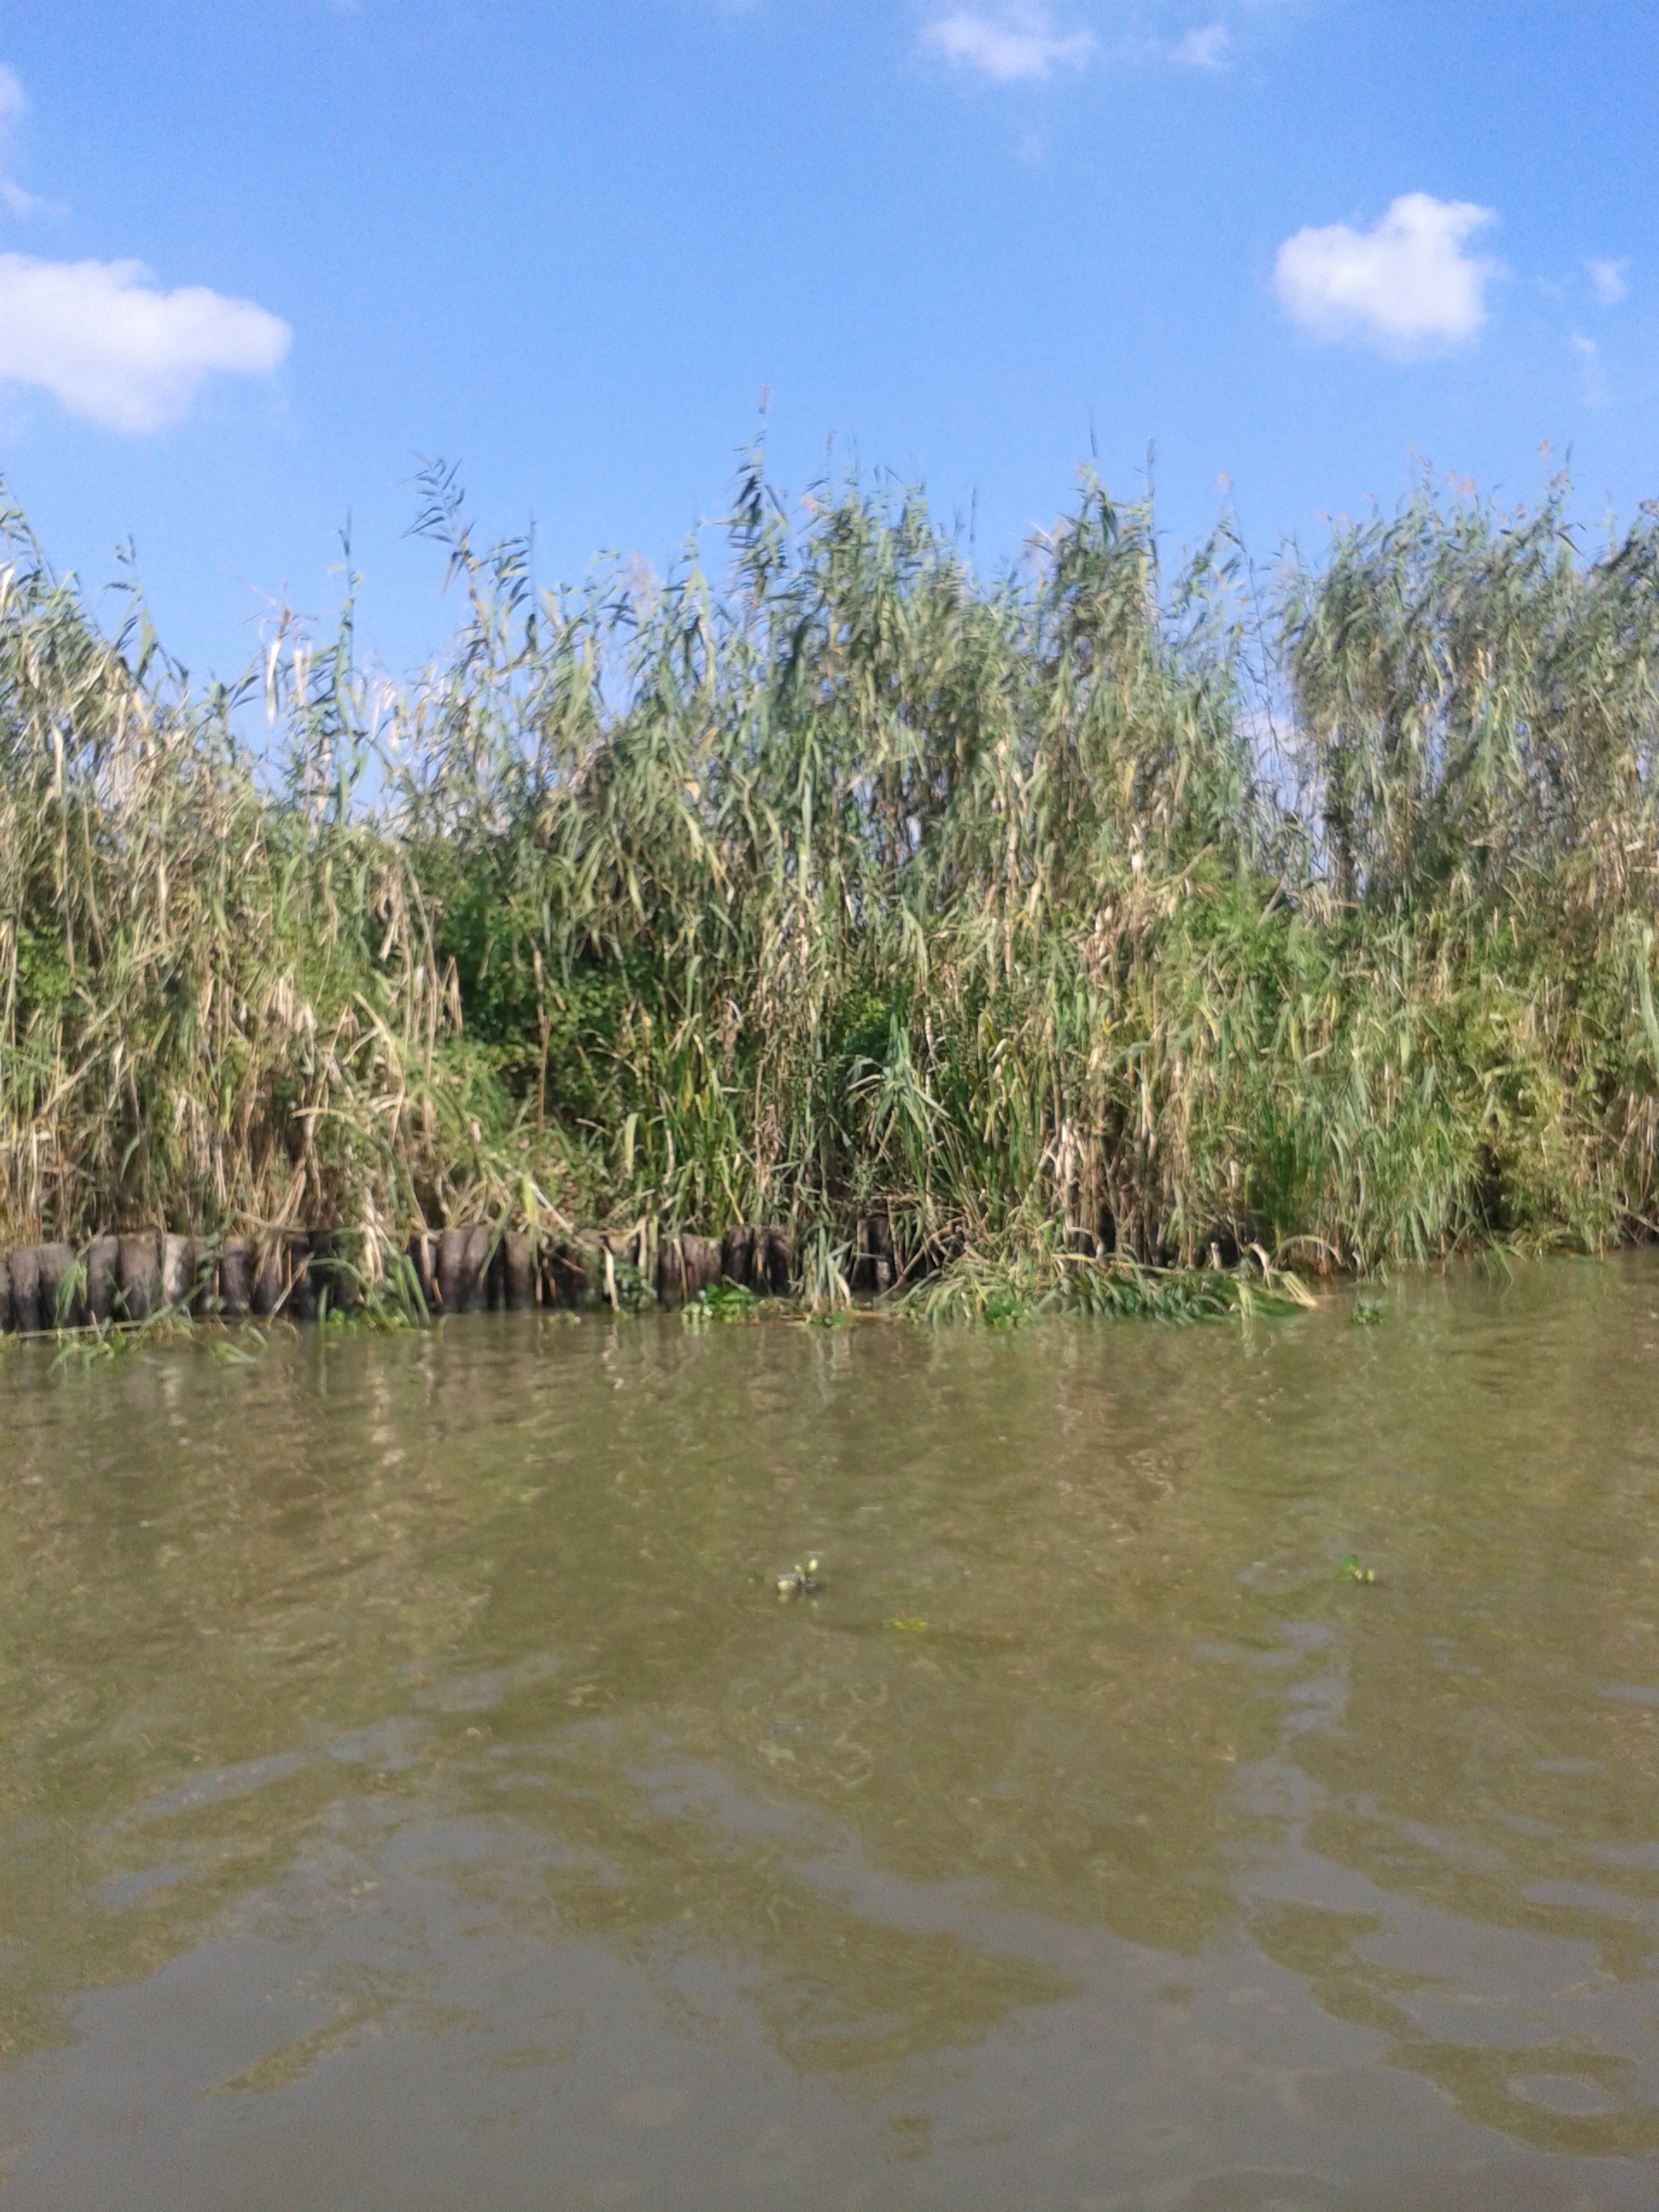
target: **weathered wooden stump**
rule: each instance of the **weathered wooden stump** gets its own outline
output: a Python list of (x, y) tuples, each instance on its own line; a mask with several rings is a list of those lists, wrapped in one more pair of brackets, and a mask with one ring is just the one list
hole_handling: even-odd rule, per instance
[(540, 1274), (532, 1239), (526, 1231), (512, 1231), (503, 1237), (499, 1249), (502, 1302), (507, 1311), (530, 1310), (537, 1304)]
[(328, 1310), (349, 1313), (363, 1304), (362, 1287), (357, 1270), (351, 1265), (346, 1253), (345, 1234), (337, 1229), (314, 1230), (308, 1239), (310, 1278), (315, 1286), (319, 1308), (326, 1296)]
[(686, 1236), (679, 1239), (687, 1298), (693, 1297), (719, 1283), (721, 1272), (721, 1247), (719, 1240), (695, 1236)]
[(438, 1236), (435, 1276), (438, 1309), (446, 1313), (463, 1311), (467, 1294), (466, 1272), (468, 1231), (461, 1227), (443, 1230)]
[(880, 1294), (892, 1288), (898, 1272), (890, 1217), (884, 1212), (860, 1218), (855, 1224), (855, 1253), (849, 1287), (857, 1294)]
[(159, 1263), (161, 1298), (163, 1306), (181, 1309), (188, 1306), (192, 1286), (189, 1245), (186, 1238), (165, 1234), (160, 1240)]
[(281, 1311), (289, 1319), (298, 1323), (315, 1319), (317, 1311), (317, 1279), (311, 1270), (310, 1239), (305, 1232), (289, 1231), (283, 1240), (283, 1264), (287, 1294)]
[(160, 1239), (153, 1234), (130, 1234), (118, 1238), (117, 1308), (127, 1319), (142, 1324), (159, 1310), (162, 1300)]
[(86, 1312), (81, 1270), (74, 1251), (67, 1243), (53, 1243), (36, 1248), (42, 1328), (76, 1328), (84, 1325)]
[(717, 1284), (722, 1276), (722, 1246), (718, 1241), (687, 1235), (662, 1240), (658, 1249), (655, 1287), (658, 1303), (669, 1310), (692, 1301), (702, 1291)]
[(760, 1279), (758, 1287), (775, 1297), (786, 1297), (791, 1291), (792, 1276), (792, 1241), (787, 1230), (773, 1229), (757, 1232), (756, 1271)]
[(585, 1303), (592, 1294), (599, 1263), (594, 1252), (579, 1245), (563, 1243), (556, 1246), (543, 1246), (542, 1255), (543, 1305), (572, 1309)]
[(94, 1237), (86, 1249), (85, 1301), (88, 1320), (99, 1326), (106, 1325), (116, 1313), (118, 1291), (119, 1243), (117, 1236), (109, 1235)]
[(251, 1311), (255, 1257), (247, 1239), (229, 1239), (219, 1249), (217, 1269), (217, 1309), (228, 1319), (245, 1319)]
[(753, 1289), (756, 1286), (753, 1278), (754, 1230), (747, 1226), (739, 1225), (727, 1228), (722, 1236), (721, 1265), (722, 1278), (741, 1287)]
[(485, 1273), (490, 1254), (491, 1231), (487, 1224), (448, 1229), (439, 1236), (436, 1271), (437, 1289), (442, 1312), (451, 1313), (481, 1311), (486, 1301)]
[(194, 1318), (211, 1317), (218, 1313), (218, 1248), (213, 1239), (190, 1239), (186, 1247), (186, 1269), (188, 1310)]
[(652, 1287), (658, 1306), (664, 1310), (673, 1310), (686, 1303), (690, 1294), (686, 1284), (682, 1238), (664, 1236), (658, 1241), (656, 1268)]
[(253, 1257), (251, 1288), (251, 1308), (256, 1318), (269, 1319), (282, 1309), (287, 1288), (283, 1263), (285, 1254), (280, 1239), (268, 1238), (262, 1241)]
[(466, 1262), (470, 1288), (467, 1310), (473, 1312), (486, 1310), (489, 1303), (488, 1278), (496, 1240), (493, 1228), (487, 1224), (478, 1224), (468, 1230)]
[(34, 1248), (16, 1248), (10, 1255), (10, 1270), (13, 1327), (21, 1333), (35, 1333), (42, 1327), (38, 1253)]
[(435, 1253), (436, 1239), (431, 1232), (422, 1230), (411, 1232), (406, 1247), (408, 1259), (413, 1269), (422, 1300), (429, 1313), (436, 1309), (438, 1295), (435, 1272)]

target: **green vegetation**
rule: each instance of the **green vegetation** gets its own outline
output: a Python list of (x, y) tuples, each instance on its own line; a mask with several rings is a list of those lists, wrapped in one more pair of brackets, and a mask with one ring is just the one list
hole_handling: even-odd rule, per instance
[[(884, 1224), (902, 1287), (944, 1261), (928, 1302), (1009, 1323), (1052, 1304), (1186, 1313), (1236, 1308), (1272, 1268), (1423, 1260), (1472, 1240), (1599, 1248), (1654, 1227), (1659, 1027), (1653, 1003), (1659, 516), (1583, 554), (1556, 495), (1530, 515), (1430, 499), (1338, 531), (1321, 566), (1289, 568), (1268, 604), (1221, 538), (1171, 582), (1160, 576), (1151, 518), (1085, 481), (1075, 512), (1010, 575), (982, 584), (914, 495), (824, 486), (791, 519), (753, 455), (739, 478), (725, 573), (601, 576), (580, 592), (533, 592), (524, 543), (474, 544), (452, 474), (429, 473), (418, 528), (442, 545), (464, 607), (452, 656), (400, 690), (372, 683), (354, 662), (351, 601), (326, 645), (279, 622), (259, 670), (240, 685), (189, 693), (137, 602), (111, 635), (8, 511), (0, 596), (0, 1243), (149, 1224), (194, 1234), (336, 1224), (358, 1235), (368, 1280), (413, 1225), (463, 1219), (714, 1230), (741, 1220), (791, 1224), (821, 1310), (845, 1303), (861, 1224)], [(262, 690), (272, 729), (250, 747)]]
[(728, 1325), (747, 1324), (759, 1319), (764, 1302), (756, 1294), (740, 1285), (727, 1281), (701, 1290), (682, 1310), (682, 1325), (693, 1329), (707, 1328), (712, 1322)]

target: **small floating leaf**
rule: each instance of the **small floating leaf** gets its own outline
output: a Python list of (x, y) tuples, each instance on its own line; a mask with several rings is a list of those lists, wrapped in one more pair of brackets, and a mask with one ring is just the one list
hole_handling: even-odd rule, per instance
[(915, 1618), (893, 1617), (887, 1624), (892, 1629), (904, 1632), (918, 1633), (925, 1630), (928, 1624), (925, 1619)]

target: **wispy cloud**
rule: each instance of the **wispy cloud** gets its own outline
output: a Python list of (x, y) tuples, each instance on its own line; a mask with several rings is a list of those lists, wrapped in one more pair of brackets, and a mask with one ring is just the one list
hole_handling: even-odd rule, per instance
[(293, 334), (286, 323), (253, 303), (194, 286), (165, 292), (152, 286), (148, 270), (137, 261), (57, 263), (16, 254), (0, 254), (0, 379), (43, 388), (70, 413), (101, 426), (128, 433), (152, 433), (183, 418), (203, 383), (213, 374), (263, 375), (274, 372), (286, 355)]
[(1099, 53), (1099, 41), (1092, 30), (1059, 30), (1046, 7), (1019, 5), (985, 14), (963, 9), (928, 23), (919, 35), (923, 52), (999, 84), (1044, 80), (1060, 70), (1081, 71)]
[(1629, 260), (1591, 257), (1583, 264), (1593, 296), (1603, 305), (1614, 305), (1626, 299), (1629, 289), (1628, 279)]
[(1595, 340), (1575, 330), (1570, 336), (1569, 347), (1580, 367), (1582, 396), (1586, 404), (1595, 407), (1606, 405), (1609, 396), (1609, 387), (1602, 365), (1600, 348)]
[(1191, 29), (1171, 48), (1171, 58), (1182, 66), (1213, 71), (1224, 68), (1231, 52), (1231, 35), (1227, 27), (1221, 22), (1213, 22), (1203, 28)]
[(1351, 337), (1401, 359), (1473, 337), (1486, 318), (1486, 289), (1498, 266), (1495, 261), (1465, 251), (1466, 242), (1496, 219), (1492, 211), (1471, 203), (1442, 201), (1423, 192), (1397, 197), (1374, 228), (1360, 232), (1345, 224), (1304, 228), (1280, 245), (1274, 262), (1274, 287), (1281, 303), (1294, 320), (1327, 340)]
[(11, 139), (16, 126), (27, 111), (27, 103), (20, 79), (10, 67), (0, 62), (0, 209), (15, 217), (24, 217), (40, 210), (46, 203), (18, 185), (10, 173), (10, 155)]

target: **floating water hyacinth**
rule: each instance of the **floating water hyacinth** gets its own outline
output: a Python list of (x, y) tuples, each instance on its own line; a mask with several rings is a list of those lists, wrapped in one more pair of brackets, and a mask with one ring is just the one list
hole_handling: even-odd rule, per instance
[(791, 1571), (776, 1578), (776, 1588), (780, 1597), (819, 1593), (824, 1586), (820, 1578), (821, 1561), (817, 1555), (812, 1555), (804, 1564), (798, 1562)]

